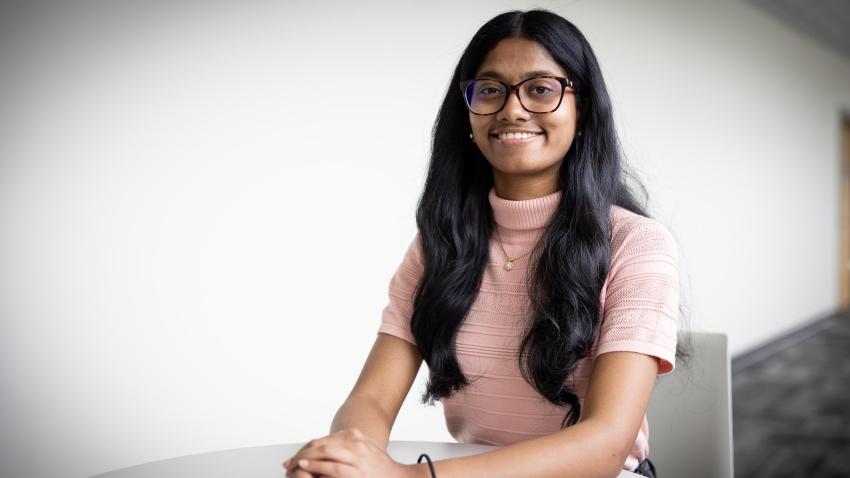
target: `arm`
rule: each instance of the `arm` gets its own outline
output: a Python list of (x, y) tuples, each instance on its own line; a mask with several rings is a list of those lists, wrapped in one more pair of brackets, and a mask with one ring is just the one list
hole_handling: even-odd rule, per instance
[[(438, 461), (435, 465), (438, 478), (467, 477), (493, 478), (521, 476), (538, 478), (580, 476), (618, 476), (638, 434), (657, 374), (670, 372), (674, 366), (678, 293), (678, 252), (670, 232), (658, 223), (647, 220), (629, 220), (616, 230), (613, 258), (605, 295), (603, 327), (598, 342), (599, 347), (579, 423), (550, 435), (517, 443), (476, 456)], [(401, 465), (389, 459), (384, 450), (371, 446), (355, 434), (323, 442), (312, 450), (305, 468), (317, 474), (336, 478), (361, 476), (430, 477), (427, 465)]]
[(379, 333), (356, 384), (348, 397), (336, 413), (330, 429), (330, 434), (347, 429), (357, 429), (384, 449), (387, 447), (390, 432), (404, 399), (407, 395), (421, 365), (422, 359), (415, 346), (399, 338), (385, 334)]
[(423, 360), (414, 344), (415, 340), (410, 332), (409, 320), (412, 315), (415, 290), (424, 268), (419, 237), (418, 233), (411, 242), (401, 263), (390, 281), (388, 288), (389, 303), (382, 313), (382, 324), (370, 354), (353, 389), (334, 417), (330, 430), (332, 434), (344, 430), (357, 429), (385, 450), (387, 446), (390, 432), (401, 406), (411, 387)]
[[(512, 478), (519, 476), (533, 478), (615, 477), (619, 474), (636, 437), (651, 394), (658, 368), (658, 360), (650, 356), (632, 352), (612, 352), (601, 355), (596, 362), (584, 404), (584, 413), (576, 425), (547, 436), (520, 442), (478, 455), (434, 462), (436, 474), (439, 478)], [(385, 451), (360, 432), (352, 431), (317, 441), (303, 456), (308, 461), (298, 464), (313, 475), (334, 478), (388, 476), (400, 478), (431, 478), (426, 464), (414, 465), (401, 465), (390, 458)]]
[[(379, 333), (358, 379), (350, 394), (338, 411), (333, 419), (330, 431), (331, 435), (344, 430), (357, 430), (357, 435), (369, 440), (382, 450), (386, 449), (391, 428), (421, 365), (422, 359), (414, 345), (395, 336)], [(297, 478), (312, 478), (320, 473), (311, 473), (298, 469), (297, 463), (299, 459), (310, 457), (315, 450), (315, 443), (330, 437), (310, 441), (292, 457), (285, 461), (283, 465), (288, 475)]]
[[(331, 435), (311, 441), (294, 456), (284, 463), (288, 476), (296, 469), (298, 460), (316, 456), (321, 450), (328, 451), (320, 443), (336, 442), (347, 437), (355, 436), (369, 443), (375, 449), (385, 454), (392, 425), (423, 361), (419, 353), (409, 329), (409, 320), (412, 315), (415, 290), (424, 268), (421, 251), (421, 244), (418, 234), (412, 241), (388, 288), (389, 303), (382, 313), (382, 324), (370, 354), (352, 391), (337, 412), (331, 425)], [(295, 478), (313, 478), (323, 473), (310, 474), (299, 468), (295, 473)]]
[[(637, 434), (650, 398), (658, 367), (658, 359), (646, 355), (628, 352), (613, 352), (601, 355), (596, 361), (584, 404), (582, 417), (576, 425), (547, 436), (520, 442), (478, 455), (434, 462), (436, 474), (439, 478), (513, 477), (520, 476), (539, 478), (598, 477), (614, 477), (619, 474)], [(431, 478), (426, 464), (412, 465), (417, 473), (411, 475)]]

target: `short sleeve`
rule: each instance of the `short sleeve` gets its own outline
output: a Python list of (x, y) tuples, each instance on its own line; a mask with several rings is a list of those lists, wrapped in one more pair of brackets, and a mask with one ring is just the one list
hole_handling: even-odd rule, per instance
[(602, 320), (594, 358), (606, 352), (623, 351), (636, 352), (656, 357), (659, 361), (659, 376), (672, 372), (675, 366), (679, 296), (679, 257), (676, 243), (667, 228), (657, 221), (640, 216), (634, 216), (628, 223), (615, 232), (615, 238), (612, 242), (612, 260), (603, 294)]
[(419, 233), (417, 233), (407, 250), (399, 266), (390, 280), (388, 288), (388, 303), (383, 310), (381, 321), (378, 332), (396, 336), (416, 345), (410, 326), (416, 289), (424, 271), (424, 263)]

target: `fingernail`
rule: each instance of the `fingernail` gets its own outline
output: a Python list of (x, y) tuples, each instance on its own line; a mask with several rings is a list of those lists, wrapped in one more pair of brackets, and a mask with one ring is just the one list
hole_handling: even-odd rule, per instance
[(298, 461), (299, 466), (303, 467), (307, 467), (309, 465), (309, 461), (306, 459), (302, 459)]

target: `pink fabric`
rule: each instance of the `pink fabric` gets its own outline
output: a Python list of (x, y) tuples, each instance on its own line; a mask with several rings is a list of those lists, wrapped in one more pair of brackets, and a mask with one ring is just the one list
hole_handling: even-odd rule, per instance
[[(567, 411), (545, 400), (520, 375), (516, 358), (523, 330), (529, 320), (526, 274), (530, 272), (527, 256), (515, 261), (513, 271), (504, 270), (504, 255), (494, 233), (490, 245), (490, 257), (479, 293), (458, 334), (456, 348), (461, 369), (467, 378), (479, 378), (463, 391), (442, 401), (448, 430), (458, 442), (504, 445), (557, 432)], [(602, 318), (600, 332), (589, 357), (580, 362), (575, 373), (568, 379), (583, 404), (595, 358), (608, 351), (632, 351), (656, 357), (659, 362), (659, 374), (668, 374), (674, 369), (679, 294), (677, 246), (668, 230), (658, 222), (613, 205), (610, 214), (612, 229), (610, 270), (601, 292)], [(489, 199), (506, 251), (513, 256), (525, 254), (539, 238), (557, 206), (561, 192), (523, 201), (511, 201), (497, 197), (491, 188)], [(379, 332), (393, 335), (416, 344), (409, 327), (415, 289), (424, 268), (421, 245), (417, 234), (389, 284), (389, 302), (383, 311)], [(648, 425), (645, 417), (623, 469), (632, 470), (648, 455)]]

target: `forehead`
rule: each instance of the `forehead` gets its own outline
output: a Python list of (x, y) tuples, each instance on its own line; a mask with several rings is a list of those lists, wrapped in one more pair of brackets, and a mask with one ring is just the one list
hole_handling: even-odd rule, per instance
[(519, 81), (528, 77), (549, 74), (560, 76), (566, 76), (564, 69), (557, 63), (543, 46), (532, 40), (524, 38), (508, 38), (501, 41), (486, 55), (475, 76), (476, 78), (483, 77), (493, 78), (513, 82)]

